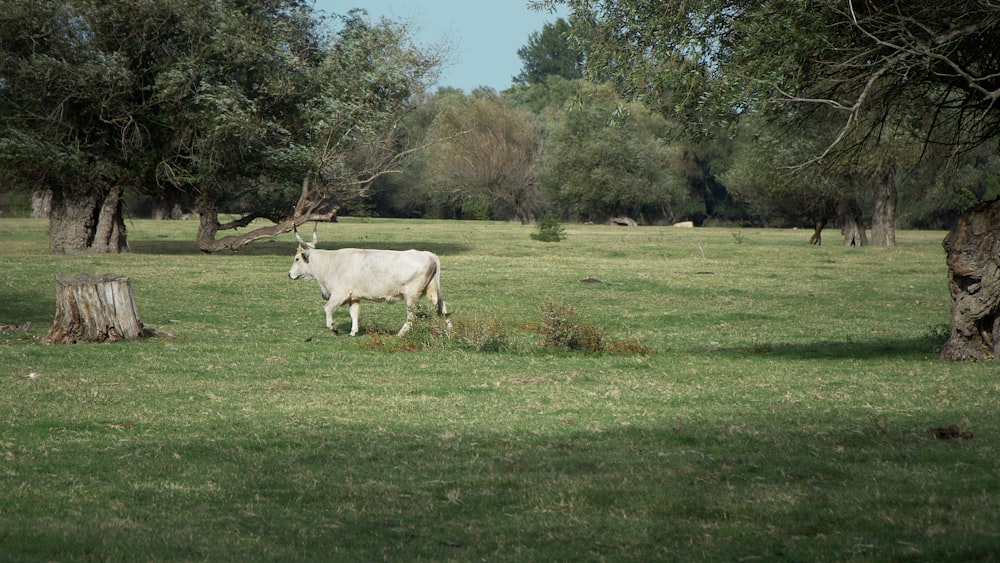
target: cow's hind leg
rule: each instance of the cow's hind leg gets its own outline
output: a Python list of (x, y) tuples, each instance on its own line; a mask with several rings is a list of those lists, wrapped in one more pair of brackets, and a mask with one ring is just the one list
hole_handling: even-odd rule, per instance
[(411, 328), (416, 316), (413, 309), (418, 298), (413, 298), (407, 295), (405, 299), (406, 307), (406, 321), (397, 334), (398, 337), (401, 337), (408, 333)]
[(398, 337), (401, 337), (408, 333), (412, 326), (412, 324), (415, 319), (415, 315), (411, 308), (407, 305), (406, 321), (397, 334)]
[(446, 329), (450, 331), (453, 328), (449, 318), (450, 314), (444, 301), (441, 297), (440, 294), (435, 292), (436, 293), (429, 293), (429, 297), (436, 309), (438, 317), (444, 317), (445, 321)]

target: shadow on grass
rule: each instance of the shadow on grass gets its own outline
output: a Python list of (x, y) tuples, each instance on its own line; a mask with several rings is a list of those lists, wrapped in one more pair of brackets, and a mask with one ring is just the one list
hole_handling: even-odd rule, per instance
[[(472, 250), (471, 246), (465, 244), (446, 242), (412, 241), (384, 243), (355, 242), (338, 245), (320, 242), (319, 249), (332, 250), (342, 248), (356, 248), (398, 250), (416, 249), (430, 251), (442, 256), (460, 254)], [(203, 255), (195, 241), (184, 241), (168, 240), (162, 241), (150, 240), (130, 241), (129, 246), (131, 252), (137, 254), (164, 255)], [(294, 256), (297, 248), (297, 243), (286, 241), (266, 240), (250, 244), (235, 252), (220, 252), (219, 255), (268, 256)]]
[(935, 333), (919, 337), (894, 339), (878, 338), (854, 341), (821, 341), (797, 344), (781, 343), (776, 344), (766, 343), (753, 343), (742, 346), (718, 348), (713, 352), (750, 356), (760, 355), (780, 359), (803, 360), (826, 359), (865, 359), (899, 357), (937, 358), (947, 335), (941, 336)]
[[(859, 548), (892, 561), (918, 550), (926, 560), (993, 560), (995, 537), (987, 515), (989, 500), (957, 479), (934, 479), (939, 464), (960, 459), (967, 478), (995, 484), (992, 459), (960, 444), (940, 444), (927, 435), (866, 420), (827, 418), (793, 411), (767, 411), (736, 426), (708, 419), (597, 432), (579, 430), (537, 434), (441, 431), (398, 423), (377, 429), (303, 418), (292, 427), (250, 427), (246, 435), (161, 435), (144, 424), (95, 422), (91, 425), (37, 424), (23, 430), (74, 438), (45, 457), (45, 472), (19, 459), (10, 466), (38, 481), (10, 498), (1, 557), (28, 559), (162, 559), (246, 560), (267, 553), (269, 560), (488, 559), (498, 553), (519, 554), (510, 560), (684, 559), (692, 552), (707, 560), (794, 560), (853, 559)], [(859, 484), (879, 482), (879, 496), (858, 493)], [(67, 482), (84, 491), (65, 501)], [(952, 511), (959, 501), (968, 520), (955, 520)], [(926, 534), (928, 518), (941, 530)], [(944, 501), (927, 501), (928, 490)], [(118, 445), (105, 448), (108, 433)], [(923, 486), (912, 486), (916, 474)]]
[(53, 282), (53, 289), (51, 295), (42, 299), (35, 293), (10, 292), (0, 296), (0, 323), (22, 325), (28, 322), (32, 323), (32, 328), (36, 331), (48, 326), (52, 321), (55, 310), (55, 286)]

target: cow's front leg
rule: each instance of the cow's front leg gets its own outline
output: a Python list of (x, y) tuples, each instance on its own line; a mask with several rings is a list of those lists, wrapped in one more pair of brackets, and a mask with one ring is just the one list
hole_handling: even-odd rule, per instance
[(324, 306), (324, 308), (326, 319), (326, 327), (336, 334), (340, 334), (337, 327), (333, 320), (333, 312), (344, 301), (337, 299), (331, 297)]
[(350, 302), (349, 310), (352, 323), (351, 333), (350, 331), (349, 336), (356, 336), (358, 332), (359, 328), (359, 316), (360, 304), (358, 301)]

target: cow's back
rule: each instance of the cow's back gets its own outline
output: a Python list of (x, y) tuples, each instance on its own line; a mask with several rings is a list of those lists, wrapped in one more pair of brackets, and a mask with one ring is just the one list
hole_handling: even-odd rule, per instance
[[(332, 291), (347, 291), (352, 299), (391, 300), (407, 295), (422, 295), (437, 272), (439, 261), (433, 253), (416, 250), (399, 251), (370, 249), (345, 248), (331, 251), (322, 251), (322, 273), (316, 277)], [(316, 262), (313, 267), (319, 267), (320, 263)]]

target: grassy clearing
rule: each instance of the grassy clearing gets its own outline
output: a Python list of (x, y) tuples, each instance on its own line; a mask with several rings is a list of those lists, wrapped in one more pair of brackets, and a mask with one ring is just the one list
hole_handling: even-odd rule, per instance
[[(150, 560), (916, 560), (997, 560), (1000, 534), (996, 524), (1000, 383), (991, 364), (950, 364), (935, 360), (950, 310), (940, 233), (903, 232), (895, 249), (810, 248), (802, 231), (642, 228), (565, 225), (567, 239), (554, 245), (530, 240), (531, 228), (506, 223), (349, 220), (320, 228), (320, 247), (426, 248), (441, 254), (443, 292), (456, 320), (506, 338), (496, 352), (436, 336), (433, 317), (414, 330), (418, 346), (404, 346), (392, 335), (404, 321), (402, 305), (362, 304), (361, 323), (367, 335), (352, 339), (326, 332), (317, 285), (286, 278), (295, 246), (291, 235), (256, 245), (237, 255), (201, 256), (193, 243), (195, 224), (136, 221), (129, 225), (132, 253), (120, 256), (50, 256), (43, 221), (0, 220), (0, 323), (33, 323), (29, 334), (0, 334), (0, 559), (17, 561)], [(39, 342), (55, 315), (55, 273), (79, 272), (128, 274), (144, 324), (174, 333), (177, 337), (107, 345), (48, 346)], [(539, 333), (545, 300), (563, 303), (609, 338), (643, 343), (647, 353), (602, 354), (542, 348)], [(938, 441), (927, 429), (954, 424), (975, 434), (972, 440)]]

